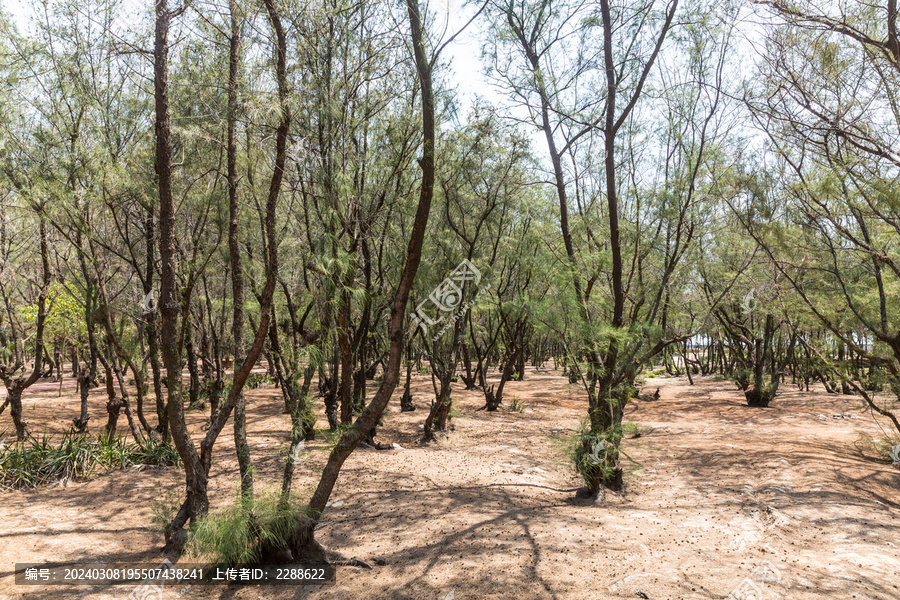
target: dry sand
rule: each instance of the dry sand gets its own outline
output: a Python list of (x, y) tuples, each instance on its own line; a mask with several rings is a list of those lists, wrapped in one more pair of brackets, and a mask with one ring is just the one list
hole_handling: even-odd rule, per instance
[[(453, 391), (460, 414), (450, 435), (427, 447), (416, 444), (427, 411), (401, 413), (393, 401), (378, 439), (404, 448), (387, 451), (360, 449), (347, 461), (317, 535), (321, 542), (346, 554), (385, 563), (373, 568), (339, 567), (336, 585), (320, 587), (202, 586), (164, 589), (156, 598), (239, 599), (541, 599), (580, 600), (648, 597), (652, 600), (742, 599), (765, 600), (849, 599), (894, 600), (900, 597), (900, 471), (861, 453), (853, 443), (862, 431), (876, 437), (881, 431), (858, 397), (800, 392), (787, 384), (769, 409), (750, 409), (732, 383), (699, 377), (693, 387), (684, 379), (650, 379), (646, 390), (662, 392), (659, 401), (638, 400), (627, 408), (627, 416), (641, 424), (642, 435), (626, 441), (626, 490), (598, 507), (573, 498), (579, 483), (557, 442), (574, 431), (587, 406), (583, 393), (556, 372), (527, 370), (525, 381), (508, 383), (501, 412), (476, 411), (484, 403), (480, 392)], [(161, 562), (162, 535), (151, 525), (151, 504), (167, 496), (177, 497), (183, 485), (179, 468), (118, 471), (64, 487), (0, 492), (0, 599), (135, 598), (136, 587), (16, 587), (12, 577), (14, 563)], [(249, 427), (259, 487), (276, 485), (287, 445), (288, 422), (278, 389), (266, 388), (250, 392)], [(33, 433), (61, 431), (78, 411), (73, 389), (60, 398), (48, 390), (24, 396), (25, 414)], [(229, 428), (220, 437), (210, 492), (214, 506), (232, 503), (238, 477)], [(326, 457), (321, 440), (310, 445), (294, 487), (304, 495), (313, 487)], [(414, 382), (418, 405), (427, 405), (430, 381), (421, 375)], [(93, 428), (102, 426), (102, 392), (92, 393)], [(205, 415), (192, 411), (190, 424), (198, 433)], [(514, 398), (525, 407), (521, 412), (508, 409)], [(6, 415), (1, 428), (13, 429)]]

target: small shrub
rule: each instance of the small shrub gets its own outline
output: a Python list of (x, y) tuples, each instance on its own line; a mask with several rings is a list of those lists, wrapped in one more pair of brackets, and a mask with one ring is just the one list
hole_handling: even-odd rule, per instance
[(524, 412), (525, 408), (525, 403), (519, 402), (518, 398), (515, 398), (510, 405), (509, 410), (517, 412)]
[(176, 486), (166, 491), (162, 496), (158, 496), (154, 499), (150, 501), (151, 517), (152, 526), (160, 533), (164, 533), (167, 526), (173, 519), (184, 501), (183, 488)]
[(859, 433), (859, 437), (852, 444), (860, 454), (868, 458), (876, 460), (880, 462), (889, 462), (894, 466), (900, 466), (900, 437), (896, 436), (885, 436), (875, 439), (863, 433)]
[(265, 373), (252, 373), (247, 377), (244, 388), (250, 390), (260, 388), (265, 386), (274, 385), (275, 382)]
[(591, 434), (589, 426), (584, 427), (576, 434), (573, 446), (572, 458), (576, 470), (583, 480), (586, 486), (589, 486), (592, 480), (599, 475), (599, 479), (607, 479), (612, 477), (618, 464), (608, 453), (615, 448), (616, 437), (613, 432), (606, 432), (599, 434)]
[(144, 441), (144, 444), (131, 444), (131, 459), (134, 464), (139, 464), (155, 466), (176, 466), (181, 464), (181, 460), (176, 448), (170, 443), (160, 440), (151, 438)]
[(641, 425), (637, 422), (631, 419), (629, 419), (622, 424), (622, 431), (623, 437), (630, 437), (634, 438), (639, 437), (643, 432)]

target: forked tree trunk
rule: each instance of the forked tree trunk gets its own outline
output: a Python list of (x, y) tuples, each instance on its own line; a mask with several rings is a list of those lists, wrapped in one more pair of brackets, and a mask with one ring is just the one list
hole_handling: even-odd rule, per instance
[(156, 26), (154, 56), (156, 127), (156, 160), (159, 179), (161, 280), (160, 311), (162, 318), (162, 332), (161, 339), (169, 392), (168, 413), (172, 437), (184, 465), (187, 497), (178, 512), (166, 528), (166, 546), (168, 551), (180, 552), (187, 540), (186, 523), (195, 524), (205, 517), (209, 508), (207, 488), (214, 444), (236, 405), (240, 394), (253, 366), (262, 352), (271, 319), (272, 301), (277, 280), (278, 258), (276, 227), (276, 208), (284, 173), (287, 137), (291, 119), (287, 102), (286, 47), (285, 34), (272, 0), (264, 0), (276, 38), (276, 76), (281, 114), (275, 137), (275, 164), (268, 192), (263, 223), (266, 249), (265, 284), (260, 300), (260, 320), (253, 343), (240, 368), (236, 370), (232, 387), (224, 404), (212, 420), (198, 452), (187, 430), (182, 404), (180, 344), (178, 327), (179, 303), (176, 286), (174, 227), (175, 221), (171, 171), (172, 162), (171, 129), (168, 108), (167, 60), (168, 50), (168, 30), (171, 19), (181, 11), (169, 12), (166, 0), (158, 0), (156, 7)]

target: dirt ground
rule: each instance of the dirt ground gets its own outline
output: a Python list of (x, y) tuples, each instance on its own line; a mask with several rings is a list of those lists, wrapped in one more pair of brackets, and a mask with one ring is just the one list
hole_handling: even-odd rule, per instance
[[(249, 599), (553, 599), (750, 600), (862, 599), (895, 600), (900, 597), (900, 470), (862, 455), (853, 443), (862, 431), (874, 437), (882, 432), (858, 397), (799, 392), (786, 384), (770, 409), (749, 409), (732, 383), (701, 377), (693, 387), (684, 379), (650, 379), (645, 390), (660, 389), (660, 400), (638, 400), (628, 407), (627, 416), (640, 424), (641, 436), (626, 441), (626, 490), (598, 507), (573, 498), (580, 483), (563, 455), (559, 441), (572, 433), (586, 409), (584, 394), (555, 372), (528, 370), (525, 381), (508, 383), (502, 412), (476, 411), (484, 402), (479, 392), (453, 391), (459, 413), (452, 434), (429, 447), (415, 444), (427, 412), (399, 413), (399, 401), (393, 402), (379, 441), (399, 444), (402, 450), (358, 450), (347, 462), (316, 536), (325, 544), (348, 555), (385, 563), (373, 568), (339, 567), (336, 585), (315, 587), (208, 586), (170, 587), (145, 598)], [(153, 502), (176, 498), (183, 484), (178, 468), (118, 471), (68, 486), (0, 494), (0, 599), (138, 598), (136, 587), (15, 586), (13, 563), (161, 562), (162, 535), (151, 524)], [(266, 388), (250, 392), (249, 426), (259, 488), (276, 484), (287, 445), (288, 423), (278, 389)], [(25, 414), (34, 433), (63, 429), (77, 413), (77, 398), (69, 391), (61, 398), (49, 390), (24, 396)], [(210, 492), (214, 506), (232, 503), (238, 480), (229, 429), (219, 439)], [(309, 446), (295, 484), (302, 498), (310, 492), (326, 459), (321, 440)], [(418, 377), (414, 394), (420, 407), (428, 403), (429, 379)], [(95, 391), (92, 426), (100, 427), (105, 413), (99, 393)], [(190, 422), (199, 433), (205, 415), (192, 411)], [(0, 430), (13, 429), (4, 414)], [(509, 410), (514, 399), (522, 410)]]

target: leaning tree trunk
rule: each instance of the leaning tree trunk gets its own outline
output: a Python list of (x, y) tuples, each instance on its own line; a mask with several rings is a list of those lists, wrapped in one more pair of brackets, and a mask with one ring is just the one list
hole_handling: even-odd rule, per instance
[[(390, 345), (383, 381), (373, 398), (353, 423), (343, 434), (331, 452), (317, 487), (305, 510), (292, 513), (296, 521), (291, 540), (284, 540), (294, 557), (314, 556), (323, 560), (327, 557), (313, 537), (315, 526), (325, 508), (344, 462), (369, 433), (384, 411), (398, 383), (403, 351), (405, 315), (409, 297), (421, 259), (422, 248), (433, 196), (435, 177), (434, 143), (435, 139), (435, 115), (432, 88), (432, 64), (425, 55), (424, 39), (419, 9), (416, 0), (406, 0), (411, 29), (412, 45), (421, 90), (423, 133), (423, 153), (420, 163), (422, 178), (419, 198), (403, 271), (391, 306), (389, 332)], [(265, 0), (267, 8), (273, 0)]]

